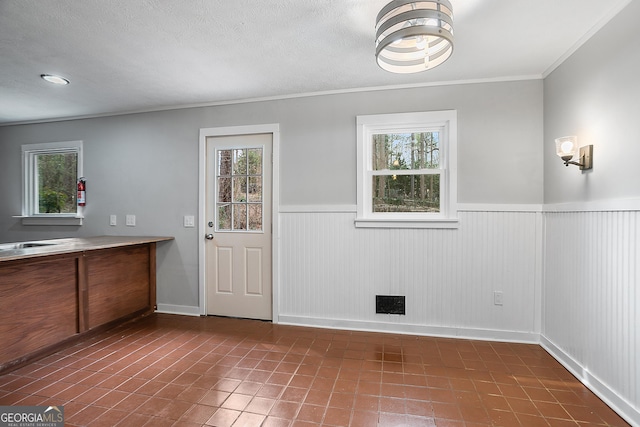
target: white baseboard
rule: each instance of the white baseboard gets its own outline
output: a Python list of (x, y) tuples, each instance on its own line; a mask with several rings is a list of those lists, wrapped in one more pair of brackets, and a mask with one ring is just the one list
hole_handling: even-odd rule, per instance
[(610, 388), (606, 384), (602, 382), (579, 363), (541, 334), (540, 340), (540, 344), (545, 350), (568, 370), (588, 388), (623, 418), (633, 426), (640, 427), (640, 411)]
[(185, 315), (190, 316), (200, 316), (200, 308), (196, 306), (187, 306), (167, 304), (157, 304), (157, 308), (156, 313), (173, 314)]
[(539, 334), (513, 331), (447, 327), (381, 322), (335, 319), (315, 318), (311, 317), (286, 315), (280, 314), (277, 319), (279, 324), (349, 330), (417, 335), (490, 341), (512, 342), (532, 344), (539, 344)]

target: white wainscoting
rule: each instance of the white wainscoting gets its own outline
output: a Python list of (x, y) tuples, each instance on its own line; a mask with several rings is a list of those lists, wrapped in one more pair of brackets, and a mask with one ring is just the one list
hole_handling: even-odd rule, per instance
[[(279, 323), (405, 333), (414, 333), (506, 341), (539, 342), (540, 316), (542, 213), (536, 210), (502, 211), (474, 211), (469, 208), (459, 213), (460, 225), (459, 229), (363, 229), (354, 227), (355, 213), (338, 209), (310, 212), (298, 208), (281, 210), (280, 231), (280, 256)], [(406, 315), (375, 314), (375, 296), (379, 295), (406, 295)], [(494, 305), (493, 291), (503, 291), (504, 302), (502, 306)]]
[(640, 213), (636, 211), (545, 212), (545, 271), (544, 275), (542, 345), (597, 394), (634, 425), (640, 425), (640, 289)]

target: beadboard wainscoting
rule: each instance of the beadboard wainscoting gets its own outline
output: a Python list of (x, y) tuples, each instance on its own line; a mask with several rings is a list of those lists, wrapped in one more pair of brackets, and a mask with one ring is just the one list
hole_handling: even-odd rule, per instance
[[(279, 323), (402, 333), (410, 333), (506, 341), (539, 342), (541, 290), (542, 214), (539, 209), (511, 209), (503, 211), (460, 211), (458, 229), (372, 229), (354, 228), (355, 209), (314, 210), (282, 207), (280, 224), (280, 262)], [(376, 314), (375, 295), (402, 295), (406, 297), (406, 315)], [(503, 305), (494, 305), (494, 291), (502, 292)]]
[(541, 344), (584, 383), (634, 425), (640, 425), (640, 289), (640, 211), (607, 211), (549, 212), (545, 214), (545, 265), (543, 299), (543, 318)]

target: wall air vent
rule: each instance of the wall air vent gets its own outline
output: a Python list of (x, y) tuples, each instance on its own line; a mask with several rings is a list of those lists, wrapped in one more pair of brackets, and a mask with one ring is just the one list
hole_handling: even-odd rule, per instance
[(405, 296), (376, 295), (376, 314), (396, 314), (405, 315)]

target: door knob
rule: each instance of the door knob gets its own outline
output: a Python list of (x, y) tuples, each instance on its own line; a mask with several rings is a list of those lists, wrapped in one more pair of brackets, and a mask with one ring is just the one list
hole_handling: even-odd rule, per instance
[(213, 234), (206, 234), (205, 237), (208, 240), (213, 240), (214, 238)]

